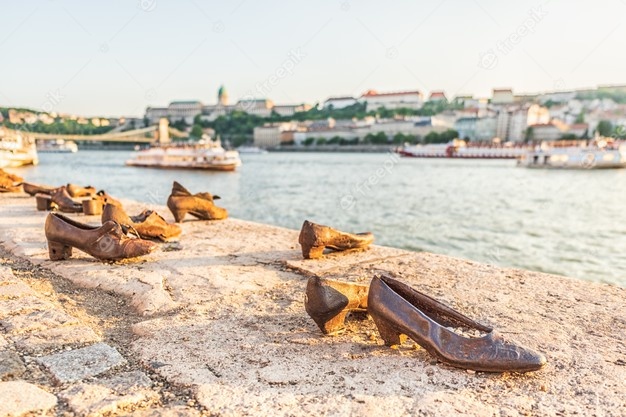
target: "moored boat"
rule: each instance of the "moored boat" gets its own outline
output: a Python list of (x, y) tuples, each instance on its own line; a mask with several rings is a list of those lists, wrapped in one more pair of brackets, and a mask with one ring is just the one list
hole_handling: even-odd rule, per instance
[(527, 145), (519, 144), (478, 144), (468, 143), (458, 139), (445, 144), (406, 145), (396, 150), (400, 155), (405, 157), (426, 158), (451, 158), (474, 159), (517, 159), (526, 153), (529, 149)]
[(551, 143), (544, 142), (539, 146), (523, 155), (518, 162), (518, 166), (530, 168), (561, 169), (613, 169), (626, 168), (626, 144), (619, 145), (612, 138), (597, 138), (589, 143), (585, 141), (562, 141)]
[(75, 153), (78, 151), (78, 147), (76, 143), (72, 141), (67, 141), (60, 139), (49, 141), (40, 141), (37, 145), (37, 151), (43, 153)]
[(9, 167), (17, 167), (27, 165), (34, 165), (38, 164), (38, 157), (35, 145), (34, 140), (24, 133), (13, 131), (0, 127), (0, 168)]
[(154, 146), (138, 152), (133, 159), (126, 161), (126, 165), (139, 167), (162, 168), (193, 169), (225, 171), (233, 171), (242, 164), (237, 151), (230, 151), (223, 148), (219, 140), (213, 141), (209, 139), (194, 143), (175, 144), (169, 144), (158, 146)]
[(237, 148), (237, 151), (241, 154), (263, 154), (268, 153), (268, 151), (264, 149), (254, 146), (242, 145)]

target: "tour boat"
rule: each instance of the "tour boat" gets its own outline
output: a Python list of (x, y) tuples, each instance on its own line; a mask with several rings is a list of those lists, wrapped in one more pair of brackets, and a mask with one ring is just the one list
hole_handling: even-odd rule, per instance
[(264, 149), (260, 148), (256, 146), (252, 146), (242, 145), (237, 148), (237, 151), (241, 154), (263, 154), (268, 153), (268, 151)]
[(19, 132), (9, 131), (0, 127), (0, 168), (11, 167), (17, 167), (25, 165), (34, 165), (38, 164), (38, 157), (35, 145), (34, 140), (26, 135)]
[(570, 141), (563, 141), (552, 143), (543, 143), (535, 149), (528, 152), (519, 159), (518, 165), (523, 167), (532, 168), (565, 169), (611, 169), (626, 168), (626, 144), (619, 145), (609, 138), (607, 139), (602, 138), (594, 140), (590, 143), (583, 141), (574, 142)]
[(219, 140), (213, 141), (209, 139), (193, 143), (177, 144), (170, 144), (158, 146), (154, 146), (138, 152), (134, 158), (126, 161), (126, 165), (139, 167), (162, 168), (195, 169), (225, 171), (233, 171), (242, 164), (237, 151), (228, 151), (223, 148)]
[(40, 141), (37, 146), (37, 150), (42, 153), (75, 153), (78, 151), (78, 147), (76, 143), (72, 141), (67, 141), (60, 139), (56, 140), (48, 141)]
[(400, 155), (405, 157), (426, 158), (453, 158), (476, 159), (518, 159), (528, 151), (528, 146), (521, 144), (478, 144), (466, 143), (465, 141), (456, 139), (446, 144), (406, 145), (396, 150)]

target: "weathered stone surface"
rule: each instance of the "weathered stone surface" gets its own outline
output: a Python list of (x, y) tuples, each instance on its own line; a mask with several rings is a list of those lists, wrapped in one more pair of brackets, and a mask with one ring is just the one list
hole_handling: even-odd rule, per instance
[(7, 351), (0, 351), (0, 379), (4, 380), (5, 379), (18, 377), (24, 373), (26, 369), (20, 357), (15, 352)]
[(175, 406), (173, 407), (167, 407), (155, 409), (138, 410), (129, 415), (129, 417), (198, 417), (201, 415), (199, 411), (195, 409), (183, 406)]
[(0, 283), (0, 300), (7, 299), (13, 299), (22, 297), (28, 295), (34, 295), (34, 291), (27, 285), (20, 282), (8, 282), (6, 283)]
[(29, 313), (35, 311), (41, 311), (54, 308), (52, 304), (34, 296), (25, 296), (17, 299), (0, 300), (0, 319), (3, 319), (12, 315)]
[(84, 383), (75, 385), (61, 392), (58, 396), (67, 402), (71, 410), (82, 416), (93, 416), (116, 412), (127, 407), (150, 403), (158, 399), (158, 395), (150, 389), (152, 382), (144, 373), (137, 371), (120, 374), (112, 378), (100, 380), (95, 383)]
[[(297, 239), (299, 232), (232, 219), (218, 222), (184, 222), (180, 251), (160, 251), (136, 261), (106, 265), (80, 253), (65, 262), (49, 262), (46, 251), (31, 252), (25, 247), (38, 239), (45, 245), (41, 230), (45, 218), (23, 199), (0, 196), (0, 225), (0, 241), (18, 256), (33, 253), (30, 259), (77, 285), (112, 292), (143, 314), (170, 311), (131, 327), (136, 337), (131, 347), (142, 364), (153, 369), (169, 382), (196, 388), (196, 401), (214, 415), (304, 416), (311, 415), (372, 415), (399, 416), (422, 415), (588, 415), (622, 416), (626, 408), (625, 321), (623, 314), (626, 291), (622, 288), (527, 271), (502, 268), (426, 253), (413, 253), (375, 246), (366, 251), (331, 253), (316, 261), (303, 261)], [(325, 338), (304, 310), (303, 298), (307, 277), (313, 275), (367, 284), (374, 274), (389, 273), (474, 319), (496, 328), (504, 336), (545, 354), (549, 363), (541, 371), (522, 375), (469, 373), (437, 363), (429, 353), (410, 342), (397, 349), (384, 347), (372, 320), (348, 316), (344, 334)], [(143, 207), (124, 202), (129, 212), (139, 212)], [(22, 223), (18, 233), (12, 228), (16, 218)], [(167, 208), (155, 207), (160, 213), (170, 216)], [(1, 215), (11, 210), (11, 222)]]
[(91, 328), (84, 326), (65, 326), (63, 327), (57, 327), (21, 335), (14, 338), (17, 347), (22, 350), (32, 353), (41, 351), (50, 348), (80, 345), (88, 343), (94, 343), (100, 341), (101, 337), (96, 334)]
[(43, 390), (32, 384), (22, 381), (10, 381), (8, 382), (0, 382), (0, 416), (9, 416), (18, 417), (29, 413), (33, 413), (45, 411), (52, 409), (57, 404), (57, 398), (53, 395)]
[(71, 316), (59, 310), (53, 309), (42, 311), (35, 311), (25, 314), (10, 316), (0, 321), (0, 325), (9, 333), (14, 334), (43, 330), (56, 327), (78, 324), (78, 320)]
[(119, 353), (116, 349), (104, 343), (99, 343), (92, 346), (38, 358), (37, 361), (44, 365), (52, 374), (58, 382), (62, 383), (79, 381), (85, 378), (98, 375), (116, 366), (123, 365), (126, 361)]
[(7, 341), (4, 337), (4, 336), (0, 334), (0, 349), (3, 349), (8, 346), (8, 342)]
[(7, 283), (12, 282), (16, 282), (16, 278), (10, 268), (6, 266), (0, 266), (0, 285), (4, 285)]

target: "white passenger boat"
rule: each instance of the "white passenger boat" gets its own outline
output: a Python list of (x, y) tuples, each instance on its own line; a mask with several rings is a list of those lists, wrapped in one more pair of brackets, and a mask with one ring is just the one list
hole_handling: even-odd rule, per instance
[(174, 144), (166, 144), (159, 146), (154, 146), (138, 152), (133, 159), (126, 161), (126, 165), (139, 167), (162, 168), (193, 169), (228, 171), (232, 171), (241, 165), (241, 160), (237, 151), (228, 151), (223, 148), (219, 140), (213, 141), (209, 139), (200, 141), (196, 143)]
[(78, 151), (78, 147), (76, 143), (72, 141), (67, 141), (60, 139), (56, 140), (48, 141), (41, 141), (37, 144), (37, 148), (38, 152), (45, 153), (75, 153)]
[(610, 138), (595, 139), (589, 143), (585, 141), (571, 142), (573, 141), (563, 141), (552, 143), (543, 143), (535, 149), (528, 152), (519, 159), (518, 165), (523, 167), (532, 168), (563, 169), (611, 169), (626, 168), (626, 144), (619, 145)]
[(456, 139), (446, 144), (405, 145), (396, 151), (403, 157), (428, 158), (450, 158), (473, 159), (516, 159), (525, 154), (528, 150), (528, 146), (523, 144), (477, 144)]
[(35, 145), (34, 140), (24, 133), (7, 129), (0, 127), (0, 168), (11, 167), (17, 167), (27, 165), (34, 165), (38, 164), (38, 157)]
[(268, 151), (264, 149), (254, 146), (242, 145), (237, 148), (237, 151), (241, 154), (264, 154), (268, 153)]

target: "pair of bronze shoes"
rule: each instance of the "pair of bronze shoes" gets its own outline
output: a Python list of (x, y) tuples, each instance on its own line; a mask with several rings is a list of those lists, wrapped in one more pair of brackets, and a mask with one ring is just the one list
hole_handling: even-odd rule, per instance
[[(490, 327), (481, 324), (426, 295), (390, 277), (382, 275), (374, 277), (369, 286), (312, 277), (307, 284), (305, 303), (305, 309), (324, 334), (336, 334), (344, 329), (344, 321), (347, 314), (353, 311), (367, 311), (374, 321), (381, 337), (387, 346), (400, 345), (408, 336), (443, 363), (459, 368), (489, 372), (525, 372), (538, 370), (545, 365), (546, 359), (542, 354), (508, 341)], [(480, 337), (467, 337), (454, 332), (450, 327), (465, 329), (486, 334)]]
[(90, 186), (84, 187), (74, 184), (69, 183), (65, 186), (57, 187), (36, 184), (25, 182), (23, 185), (24, 192), (34, 197), (37, 194), (46, 194), (51, 195), (60, 188), (65, 188), (67, 192), (70, 197), (87, 197), (92, 196), (96, 194), (96, 189)]
[(167, 201), (167, 205), (174, 217), (177, 223), (182, 222), (187, 213), (201, 220), (222, 220), (228, 218), (228, 213), (226, 209), (219, 207), (214, 204), (214, 200), (220, 199), (218, 195), (213, 195), (207, 192), (192, 194), (182, 185), (175, 181), (173, 185), (171, 193)]
[(78, 249), (98, 259), (106, 261), (114, 261), (146, 255), (158, 248), (156, 244), (147, 240), (130, 238), (125, 234), (121, 225), (115, 221), (111, 220), (105, 222), (100, 226), (92, 226), (76, 221), (57, 213), (50, 213), (46, 219), (45, 230), (50, 259), (56, 261), (71, 258), (73, 248)]
[(330, 249), (336, 251), (341, 251), (366, 248), (375, 241), (373, 234), (369, 232), (355, 234), (342, 232), (327, 226), (321, 225), (305, 220), (300, 231), (299, 241), (304, 259), (316, 259), (322, 257), (325, 249)]
[(19, 192), (21, 189), (21, 185), (23, 181), (23, 178), (17, 175), (9, 173), (1, 169), (0, 170), (0, 192)]

